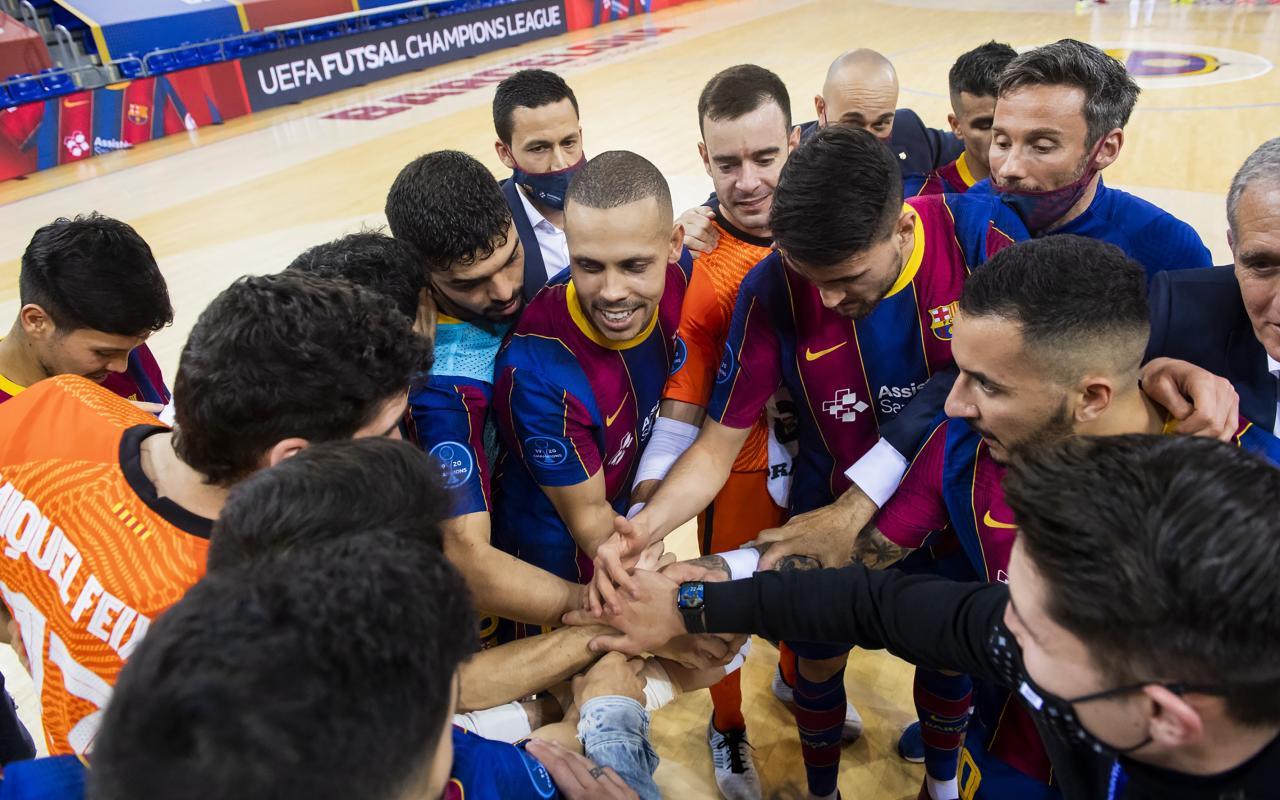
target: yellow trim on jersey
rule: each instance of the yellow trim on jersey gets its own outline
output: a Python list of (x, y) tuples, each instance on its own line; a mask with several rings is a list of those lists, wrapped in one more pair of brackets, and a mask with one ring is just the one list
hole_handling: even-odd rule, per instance
[(0, 375), (0, 390), (12, 396), (15, 396), (24, 391), (27, 387), (21, 386), (15, 383), (3, 375)]
[(79, 19), (89, 27), (98, 49), (102, 64), (114, 60), (109, 51), (101, 26), (83, 12), (71, 5), (71, 0), (54, 0), (57, 4)]
[(646, 340), (655, 328), (658, 320), (659, 310), (655, 307), (651, 318), (643, 330), (633, 338), (621, 342), (610, 340), (597, 330), (584, 313), (579, 302), (575, 284), (571, 279), (567, 285), (565, 294), (567, 307), (572, 320), (582, 332), (593, 342), (607, 349), (614, 350), (624, 350), (637, 346)]
[(922, 221), (918, 212), (909, 205), (904, 204), (904, 210), (910, 211), (914, 217), (914, 241), (912, 253), (886, 297), (891, 297), (910, 285), (922, 264), (925, 247), (925, 235)]
[(974, 177), (967, 163), (967, 153), (962, 153), (956, 160), (956, 168), (959, 175), (967, 187), (971, 187), (977, 182)]
[(463, 320), (444, 314), (437, 314), (437, 325), (444, 325), (461, 324)]

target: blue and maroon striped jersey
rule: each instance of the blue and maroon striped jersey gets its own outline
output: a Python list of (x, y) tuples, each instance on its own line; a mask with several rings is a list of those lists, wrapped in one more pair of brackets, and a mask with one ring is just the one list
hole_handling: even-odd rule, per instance
[(496, 448), (496, 438), (489, 413), (492, 401), (492, 386), (497, 352), (510, 326), (483, 326), (439, 315), (434, 343), (435, 361), (431, 372), (422, 383), (410, 390), (409, 409), (413, 423), (413, 437), (422, 448), (438, 461), (443, 486), (451, 502), (451, 517), (489, 511), (491, 483), (490, 458)]
[(526, 308), (510, 340), (498, 354), (493, 407), (503, 447), (495, 474), (494, 543), (503, 550), (568, 580), (586, 582), (592, 575), (591, 561), (578, 551), (568, 529), (541, 488), (577, 485), (603, 469), (607, 500), (620, 513), (626, 512), (638, 456), (649, 436), (668, 376), (683, 362), (683, 348), (676, 334), (683, 300), (692, 271), (692, 259), (686, 251), (678, 262), (667, 266), (665, 291), (648, 328), (629, 342), (613, 342), (598, 332), (583, 312), (567, 271), (544, 288)]
[(928, 173), (909, 176), (904, 179), (904, 196), (909, 197), (948, 193), (963, 194), (977, 182), (969, 167), (966, 154), (962, 153), (957, 159)]
[(850, 485), (843, 472), (877, 442), (879, 425), (897, 414), (934, 371), (951, 365), (951, 320), (964, 281), (971, 270), (1008, 245), (1028, 237), (1018, 217), (990, 197), (935, 195), (907, 200), (917, 215), (914, 250), (889, 294), (866, 318), (853, 322), (824, 307), (817, 288), (786, 266), (777, 253), (760, 262), (743, 281), (709, 409), (710, 417), (729, 427), (744, 428), (754, 425), (769, 398), (781, 385), (786, 387), (798, 406), (800, 444), (790, 497), (791, 513), (799, 513), (828, 504)]

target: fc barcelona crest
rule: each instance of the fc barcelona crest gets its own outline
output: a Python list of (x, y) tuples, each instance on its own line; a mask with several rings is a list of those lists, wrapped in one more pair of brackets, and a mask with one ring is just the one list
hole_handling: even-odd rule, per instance
[(931, 332), (936, 338), (943, 341), (950, 341), (952, 337), (952, 326), (957, 308), (959, 302), (954, 302), (947, 305), (936, 307), (929, 310)]
[(127, 110), (127, 117), (130, 122), (137, 125), (144, 125), (148, 123), (149, 117), (149, 109), (146, 105), (134, 103), (129, 103)]

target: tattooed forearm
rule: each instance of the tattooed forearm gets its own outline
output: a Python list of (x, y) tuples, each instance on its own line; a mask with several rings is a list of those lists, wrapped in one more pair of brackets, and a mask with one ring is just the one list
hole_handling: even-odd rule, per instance
[(777, 562), (776, 569), (779, 571), (794, 571), (813, 570), (821, 568), (821, 563), (815, 558), (804, 555), (795, 554), (785, 556)]
[(728, 563), (722, 556), (713, 554), (686, 561), (681, 563), (703, 568), (712, 571), (722, 572), (727, 580), (732, 578), (730, 567)]
[(860, 532), (855, 541), (851, 558), (854, 563), (861, 563), (871, 569), (881, 569), (896, 563), (912, 551), (908, 548), (904, 548), (887, 539), (874, 525), (869, 524)]

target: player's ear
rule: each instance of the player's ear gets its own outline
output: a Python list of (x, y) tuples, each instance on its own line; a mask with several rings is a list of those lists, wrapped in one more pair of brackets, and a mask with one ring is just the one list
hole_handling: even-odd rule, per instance
[(960, 128), (959, 120), (954, 113), (948, 113), (947, 118), (948, 123), (954, 136), (961, 139), (963, 138)]
[(1104, 169), (1116, 160), (1123, 145), (1124, 133), (1122, 129), (1116, 128), (1105, 135), (1094, 158), (1097, 169)]
[(788, 138), (788, 154), (794, 151), (799, 145), (801, 138), (801, 127), (798, 125), (793, 125)]
[(1149, 685), (1142, 690), (1151, 707), (1147, 731), (1153, 742), (1166, 749), (1185, 748), (1204, 743), (1204, 724), (1199, 710), (1180, 695), (1161, 685)]
[(516, 167), (516, 162), (508, 145), (507, 145), (499, 139), (494, 142), (495, 151), (502, 163), (508, 168), (514, 170)]
[(52, 319), (42, 307), (35, 304), (27, 304), (20, 309), (19, 318), (25, 335), (34, 339), (45, 339), (54, 333), (56, 329)]
[(909, 238), (914, 236), (915, 232), (916, 213), (911, 207), (904, 204), (898, 220), (895, 227), (894, 234), (898, 242), (899, 246), (904, 246)]
[(268, 450), (263, 459), (262, 468), (270, 468), (295, 455), (302, 450), (309, 446), (309, 441), (300, 437), (291, 437), (279, 441)]
[(675, 221), (672, 231), (668, 259), (668, 263), (676, 263), (679, 259), (683, 250), (683, 243), (685, 234), (684, 227), (679, 221)]
[(710, 177), (712, 176), (708, 152), (705, 144), (703, 141), (699, 141), (697, 146), (700, 157), (707, 175)]
[(826, 117), (826, 108), (824, 98), (820, 94), (814, 96), (814, 101), (816, 113), (820, 127), (826, 127), (828, 123)]
[(1109, 408), (1114, 399), (1114, 387), (1108, 378), (1086, 375), (1081, 381), (1078, 387), (1080, 402), (1075, 411), (1075, 418), (1078, 423), (1089, 423), (1095, 421)]

